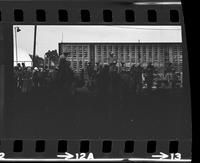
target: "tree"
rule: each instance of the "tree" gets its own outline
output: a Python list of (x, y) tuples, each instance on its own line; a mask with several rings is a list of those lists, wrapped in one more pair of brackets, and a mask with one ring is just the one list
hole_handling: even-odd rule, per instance
[[(44, 63), (44, 59), (43, 58), (38, 56), (39, 55), (36, 55), (34, 60), (35, 64), (34, 62), (35, 65), (33, 66), (38, 67), (43, 67)], [(33, 61), (33, 55), (29, 54), (30, 57)]]
[(54, 50), (50, 51), (49, 49), (49, 51), (45, 53), (45, 58), (48, 58), (50, 60), (50, 64), (52, 62), (55, 64), (53, 65), (58, 65), (59, 56), (57, 52), (57, 50)]

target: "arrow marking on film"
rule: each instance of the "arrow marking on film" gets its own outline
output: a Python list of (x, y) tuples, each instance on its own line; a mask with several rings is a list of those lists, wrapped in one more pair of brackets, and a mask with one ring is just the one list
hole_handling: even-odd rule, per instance
[(67, 152), (65, 152), (65, 155), (57, 155), (57, 157), (60, 157), (66, 159), (70, 159), (74, 157), (75, 156)]
[(168, 158), (168, 155), (162, 152), (160, 152), (160, 155), (152, 155), (152, 157), (157, 158), (163, 159)]

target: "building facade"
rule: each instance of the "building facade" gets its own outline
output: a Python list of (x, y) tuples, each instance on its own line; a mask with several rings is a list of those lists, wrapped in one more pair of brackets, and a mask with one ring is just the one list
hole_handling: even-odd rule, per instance
[(66, 59), (71, 62), (71, 67), (75, 72), (79, 72), (86, 67), (86, 66), (90, 61), (94, 66), (97, 62), (103, 65), (109, 63), (110, 54), (113, 53), (117, 58), (117, 65), (120, 66), (120, 63), (125, 63), (125, 66), (129, 69), (133, 64), (136, 65), (140, 64), (144, 67), (146, 67), (150, 61), (155, 67), (161, 70), (165, 68), (169, 63), (172, 63), (177, 73), (178, 72), (182, 72), (183, 60), (182, 47), (181, 43), (59, 43), (59, 55), (64, 54), (62, 53), (70, 52), (70, 54)]
[(64, 54), (62, 53), (70, 52), (68, 56), (67, 55), (67, 59), (71, 64), (71, 68), (72, 66), (73, 71), (78, 72), (79, 72), (86, 67), (89, 62), (91, 58), (90, 55), (91, 57), (90, 45), (88, 44), (74, 43), (76, 44), (70, 43), (60, 43), (59, 46), (59, 55)]

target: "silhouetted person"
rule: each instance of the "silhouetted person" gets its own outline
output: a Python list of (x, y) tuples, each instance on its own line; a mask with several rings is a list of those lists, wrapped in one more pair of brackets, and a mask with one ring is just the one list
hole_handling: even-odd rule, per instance
[(137, 73), (137, 69), (135, 65), (133, 65), (130, 70), (131, 82), (132, 90), (135, 95), (136, 91), (136, 87), (137, 89), (136, 85)]
[(59, 63), (58, 74), (58, 85), (60, 89), (61, 90), (65, 90), (67, 94), (69, 94), (73, 80), (73, 73), (68, 62), (67, 62), (65, 58), (61, 58)]
[(21, 69), (21, 64), (19, 63), (17, 63), (17, 68), (20, 69)]
[(22, 63), (22, 69), (25, 70), (26, 68), (25, 63)]
[(62, 62), (64, 60), (66, 60), (68, 55), (70, 55), (70, 52), (65, 52), (67, 53), (64, 53), (59, 56), (58, 65), (62, 64), (63, 63), (59, 63)]
[(141, 65), (139, 64), (136, 68), (135, 72), (136, 71), (135, 79), (136, 85), (136, 90), (137, 92), (141, 92), (142, 90), (143, 85), (142, 80), (143, 69)]
[(177, 88), (178, 88), (179, 81), (178, 76), (179, 75), (177, 75), (175, 70), (172, 70), (172, 74), (171, 83), (171, 87), (172, 89)]
[(87, 67), (87, 71), (89, 83), (92, 84), (93, 80), (94, 80), (95, 72), (94, 67), (90, 61)]
[(37, 67), (35, 67), (33, 71), (33, 75), (32, 79), (34, 86), (34, 88), (38, 88), (39, 86), (39, 72)]
[(122, 99), (124, 105), (126, 103), (128, 99), (130, 94), (129, 94), (132, 90), (133, 88), (131, 86), (132, 83), (130, 74), (128, 72), (124, 71), (123, 70), (120, 74), (120, 79), (118, 81), (119, 83), (118, 84), (120, 87), (120, 91), (121, 89), (120, 94), (120, 99)]
[(79, 74), (78, 75), (77, 77), (76, 75), (73, 85), (74, 83), (74, 87), (79, 88), (84, 86), (84, 71), (85, 70), (81, 69)]
[(23, 82), (23, 71), (20, 63), (18, 63), (16, 68), (17, 70), (17, 88), (20, 89), (22, 88)]
[(116, 99), (120, 97), (119, 87), (120, 89), (120, 76), (118, 72), (117, 72), (118, 70), (116, 64), (117, 63), (112, 63), (110, 67), (110, 73), (109, 71), (110, 81), (110, 89), (109, 87), (111, 95), (111, 96), (113, 100), (118, 100)]
[(14, 81), (15, 91), (17, 91), (18, 77), (18, 69), (15, 65), (14, 70), (14, 77), (13, 75)]
[(147, 84), (147, 89), (150, 90), (152, 89), (154, 78), (154, 74), (155, 70), (154, 66), (150, 63), (149, 63), (146, 69), (146, 78), (147, 82), (146, 80)]
[(172, 73), (172, 72), (174, 69), (173, 65), (174, 64), (170, 63), (166, 66), (165, 70), (165, 74), (168, 73)]
[(31, 89), (33, 85), (33, 79), (32, 81), (33, 75), (32, 77), (33, 73), (32, 75), (32, 70), (29, 66), (29, 68), (24, 70), (23, 82), (22, 89), (23, 94), (24, 93), (28, 93)]
[(109, 70), (109, 66), (107, 65), (105, 65), (100, 71), (97, 77), (97, 90), (98, 94), (102, 97), (107, 97), (108, 95), (108, 93), (110, 85), (110, 79)]
[(45, 82), (46, 78), (45, 80), (45, 70), (44, 70), (41, 68), (40, 68), (38, 73), (39, 81), (39, 85), (40, 87), (44, 87), (46, 83)]
[(123, 62), (121, 62), (121, 71), (124, 72), (126, 71), (125, 63)]
[[(175, 72), (175, 70), (172, 63), (170, 63), (166, 66), (165, 70), (165, 74), (167, 77), (167, 84), (169, 87), (171, 83), (172, 84), (170, 81), (173, 76), (173, 72)], [(171, 86), (172, 86), (172, 85), (171, 84)]]

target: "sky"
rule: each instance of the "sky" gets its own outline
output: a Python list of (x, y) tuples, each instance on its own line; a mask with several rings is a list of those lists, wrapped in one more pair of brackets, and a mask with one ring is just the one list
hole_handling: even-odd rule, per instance
[[(39, 55), (40, 57), (44, 57), (44, 54), (49, 50), (58, 50), (58, 43), (61, 42), (123, 42), (132, 43), (140, 41), (141, 42), (182, 42), (181, 26), (124, 26), (114, 25), (110, 26), (96, 25), (97, 26), (85, 25), (78, 26), (72, 25), (62, 25), (58, 26), (48, 25), (37, 25), (36, 49), (36, 55)], [(13, 33), (14, 31), (14, 27), (18, 27), (22, 30), (19, 32), (17, 32), (17, 48), (18, 56), (20, 55), (33, 54), (33, 47), (34, 29), (34, 25), (18, 25), (13, 27)], [(14, 56), (16, 52), (15, 46), (16, 46), (14, 38)], [(15, 36), (14, 32), (12, 36)]]

